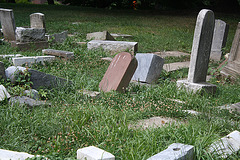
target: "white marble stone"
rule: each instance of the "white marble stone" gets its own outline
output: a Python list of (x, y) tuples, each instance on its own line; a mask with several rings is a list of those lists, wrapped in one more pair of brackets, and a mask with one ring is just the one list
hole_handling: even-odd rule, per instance
[(28, 66), (32, 66), (31, 65), (36, 63), (40, 63), (44, 64), (44, 62), (50, 62), (54, 60), (55, 60), (55, 56), (34, 56), (32, 57), (22, 57), (12, 58), (13, 64), (15, 66), (22, 66), (23, 64), (27, 64)]
[(11, 97), (9, 93), (7, 92), (6, 88), (2, 85), (0, 85), (0, 101), (2, 101), (7, 98), (10, 98)]
[(34, 156), (35, 155), (31, 155), (29, 154), (24, 152), (20, 152), (12, 151), (8, 150), (0, 149), (0, 160), (24, 160), (28, 158), (33, 158)]
[(45, 22), (45, 17), (43, 13), (34, 13), (30, 15), (30, 24), (31, 28), (42, 28), (46, 29)]
[(115, 41), (115, 40), (108, 31), (104, 31), (102, 32), (98, 32), (88, 33), (86, 39), (88, 40), (92, 40), (90, 39), (95, 40), (106, 40)]

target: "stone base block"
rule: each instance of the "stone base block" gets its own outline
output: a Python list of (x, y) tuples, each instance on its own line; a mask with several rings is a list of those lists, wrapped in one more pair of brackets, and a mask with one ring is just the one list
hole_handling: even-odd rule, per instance
[(230, 76), (234, 79), (236, 79), (240, 77), (240, 65), (236, 63), (232, 62), (228, 62), (228, 64), (223, 68), (222, 69), (220, 72), (222, 75), (228, 77), (226, 76)]
[(217, 91), (216, 90), (217, 86), (206, 82), (197, 83), (193, 83), (189, 82), (186, 80), (179, 80), (177, 81), (177, 85), (180, 89), (182, 87), (186, 89), (187, 91), (195, 93), (199, 91), (202, 93), (205, 92), (213, 94)]
[(16, 47), (20, 50), (23, 51), (30, 50), (43, 49), (48, 48), (48, 43), (47, 41), (31, 42), (27, 42), (23, 43), (15, 41), (12, 41), (11, 43), (11, 47)]
[(77, 150), (77, 159), (80, 160), (115, 160), (115, 156), (110, 153), (103, 150), (99, 148), (92, 146), (88, 146), (90, 147), (87, 147), (80, 149)]

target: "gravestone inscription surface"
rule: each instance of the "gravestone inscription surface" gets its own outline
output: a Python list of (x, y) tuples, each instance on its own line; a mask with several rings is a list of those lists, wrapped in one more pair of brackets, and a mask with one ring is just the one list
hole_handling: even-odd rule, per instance
[(0, 8), (0, 18), (2, 29), (2, 31), (4, 35), (5, 40), (12, 41), (16, 40), (15, 39), (15, 31), (16, 27), (15, 22), (13, 11), (12, 9), (6, 9)]
[(31, 28), (42, 28), (46, 29), (45, 22), (45, 17), (43, 13), (34, 13), (30, 15), (30, 24)]
[(120, 92), (124, 92), (124, 91), (128, 85), (137, 67), (137, 62), (136, 58), (129, 53), (125, 52), (121, 52), (114, 57), (107, 70), (102, 80), (99, 85), (99, 87), (102, 91), (107, 92), (112, 91), (110, 90), (115, 90)]

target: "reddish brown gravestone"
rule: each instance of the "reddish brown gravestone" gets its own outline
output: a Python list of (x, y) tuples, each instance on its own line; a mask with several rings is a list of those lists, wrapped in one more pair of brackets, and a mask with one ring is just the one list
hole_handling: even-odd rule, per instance
[(119, 91), (120, 92), (124, 92), (124, 91), (128, 85), (137, 67), (137, 61), (135, 57), (129, 53), (125, 52), (121, 52), (114, 57), (107, 70), (102, 80), (99, 85), (99, 87), (102, 91), (107, 92), (113, 90)]

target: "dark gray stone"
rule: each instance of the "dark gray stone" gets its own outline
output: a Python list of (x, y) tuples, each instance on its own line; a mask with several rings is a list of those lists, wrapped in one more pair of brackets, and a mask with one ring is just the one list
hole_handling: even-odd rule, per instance
[(136, 56), (135, 56), (138, 62), (138, 66), (132, 78), (132, 80), (149, 83), (153, 83), (157, 81), (163, 68), (164, 61), (161, 57), (154, 54), (145, 53), (147, 54), (139, 53), (137, 53)]
[(31, 69), (27, 70), (29, 71), (31, 75), (31, 79), (30, 79), (33, 83), (32, 89), (33, 87), (33, 89), (37, 89), (41, 87), (46, 88), (51, 88), (49, 89), (54, 88), (60, 86), (61, 86), (67, 83), (68, 84), (72, 84), (72, 82), (67, 80), (63, 78), (59, 78), (59, 77), (44, 73), (36, 70)]
[(0, 81), (2, 79), (6, 80), (5, 69), (4, 63), (0, 61)]
[(44, 106), (49, 106), (52, 104), (48, 103), (44, 102), (46, 101), (41, 101), (35, 100), (26, 96), (18, 96), (14, 97), (11, 97), (9, 101), (9, 104), (12, 105), (17, 105), (21, 106), (26, 105), (28, 107), (33, 108), (31, 107)]
[(16, 40), (20, 42), (29, 42), (44, 41), (45, 39), (45, 29), (41, 28), (29, 28), (17, 27), (16, 30)]
[(12, 9), (6, 9), (0, 8), (0, 19), (2, 27), (2, 31), (4, 35), (5, 40), (12, 41), (14, 41), (16, 39), (15, 36), (15, 31), (16, 27), (15, 22), (13, 11)]
[(11, 47), (15, 47), (22, 51), (31, 50), (35, 50), (48, 48), (48, 43), (47, 41), (31, 42), (23, 42), (11, 41)]
[(48, 40), (49, 41), (61, 43), (65, 41), (67, 39), (68, 35), (68, 31), (64, 31), (60, 33), (56, 33), (51, 35), (46, 35), (46, 36)]

